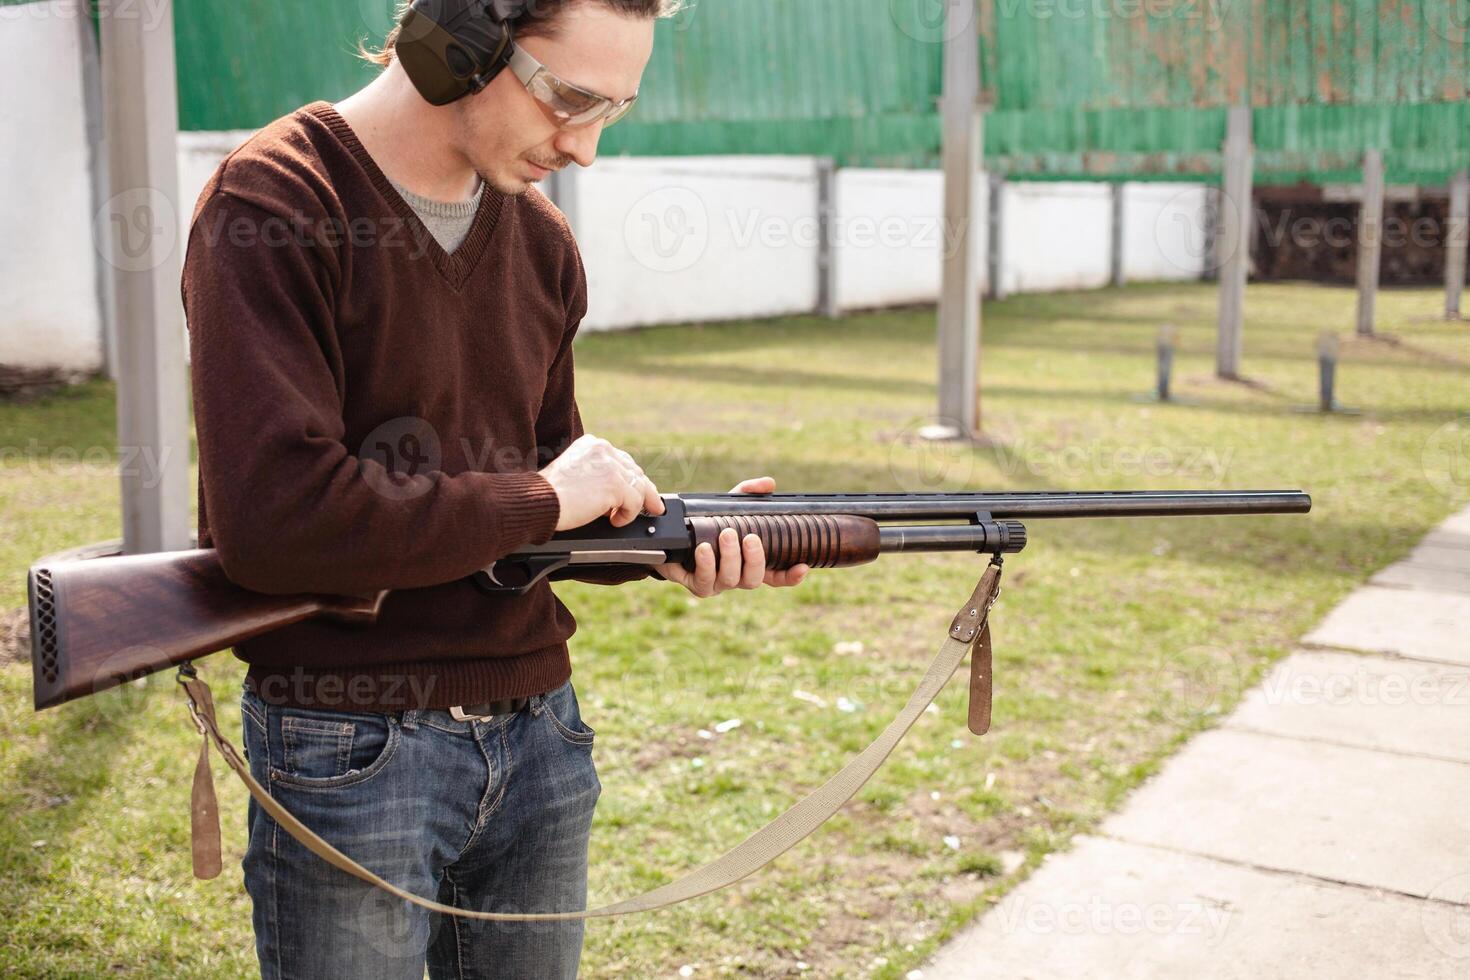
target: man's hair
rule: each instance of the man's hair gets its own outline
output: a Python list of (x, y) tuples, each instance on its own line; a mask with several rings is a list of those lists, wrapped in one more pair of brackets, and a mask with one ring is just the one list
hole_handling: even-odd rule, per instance
[[(509, 19), (515, 37), (554, 36), (559, 15), (571, 7), (581, 4), (596, 4), (628, 17), (666, 18), (678, 13), (684, 0), (523, 0), (517, 4), (521, 11)], [(400, 28), (399, 23), (409, 4), (409, 0), (402, 0), (396, 12), (394, 25), (385, 38), (381, 48), (373, 49), (363, 44), (359, 44), (359, 56), (384, 68), (393, 61)]]

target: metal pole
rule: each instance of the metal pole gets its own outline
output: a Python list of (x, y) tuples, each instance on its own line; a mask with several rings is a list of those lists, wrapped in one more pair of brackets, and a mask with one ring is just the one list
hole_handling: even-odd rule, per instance
[(1335, 378), (1339, 349), (1338, 337), (1329, 331), (1321, 334), (1318, 343), (1319, 377), (1319, 410), (1325, 413), (1330, 413), (1336, 410), (1337, 406), (1335, 395)]
[(1457, 320), (1461, 315), (1461, 298), (1465, 283), (1467, 255), (1467, 239), (1470, 235), (1470, 171), (1462, 170), (1453, 177), (1450, 187), (1450, 208), (1446, 231), (1446, 319)]
[(1111, 229), (1110, 284), (1115, 287), (1122, 287), (1126, 281), (1124, 265), (1124, 207), (1125, 183), (1115, 182), (1110, 186), (1111, 194)]
[(1249, 265), (1253, 180), (1252, 118), (1250, 106), (1236, 106), (1229, 109), (1224, 154), (1223, 185), (1219, 211), (1220, 223), (1217, 240), (1220, 260), (1220, 287), (1217, 344), (1217, 376), (1228, 379), (1239, 379), (1243, 339), (1244, 304)]
[(958, 427), (962, 437), (979, 431), (978, 365), (980, 352), (981, 308), (979, 284), (979, 233), (976, 218), (982, 160), (982, 125), (979, 101), (979, 59), (973, 0), (946, 0), (947, 38), (945, 45), (942, 107), (945, 220), (952, 245), (944, 252), (938, 326), (939, 372), (939, 414), (944, 423)]
[(1363, 191), (1359, 219), (1357, 284), (1358, 288), (1357, 335), (1370, 336), (1374, 334), (1376, 296), (1380, 279), (1385, 188), (1384, 164), (1381, 151), (1374, 149), (1365, 152), (1363, 160)]
[(124, 548), (129, 553), (189, 548), (189, 446), (183, 317), (179, 293), (180, 259), (177, 163), (177, 104), (171, 0), (162, 0), (150, 9), (151, 17), (100, 16), (102, 81), (111, 196), (99, 214), (96, 233), (104, 237), (113, 272), (117, 319), (118, 427)]
[(1157, 360), (1156, 383), (1156, 396), (1160, 402), (1171, 402), (1171, 381), (1177, 335), (1177, 329), (1171, 325), (1166, 325), (1160, 328), (1156, 344)]
[(837, 292), (834, 214), (836, 205), (836, 167), (833, 158), (819, 158), (816, 162), (818, 232), (819, 236), (817, 256), (818, 294), (817, 313), (832, 320), (840, 317)]

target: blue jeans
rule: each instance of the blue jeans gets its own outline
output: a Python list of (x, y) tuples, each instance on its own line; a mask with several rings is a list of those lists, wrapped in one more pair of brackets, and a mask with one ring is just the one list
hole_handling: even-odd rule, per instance
[[(246, 750), (252, 773), (296, 817), (354, 860), (402, 888), (456, 907), (493, 911), (558, 912), (585, 908), (588, 835), (600, 784), (591, 757), (594, 733), (582, 723), (571, 684), (532, 699), (524, 710), (483, 721), (454, 721), (445, 710), (412, 710), (388, 715), (272, 706), (246, 690), (241, 699)], [(576, 976), (583, 938), (582, 922), (485, 922), (429, 913), (330, 866), (290, 836), (252, 800), (249, 806), (249, 841), (243, 862), (245, 886), (251, 897), (258, 956), (264, 980), (422, 980), (426, 966), (432, 978), (551, 978)]]

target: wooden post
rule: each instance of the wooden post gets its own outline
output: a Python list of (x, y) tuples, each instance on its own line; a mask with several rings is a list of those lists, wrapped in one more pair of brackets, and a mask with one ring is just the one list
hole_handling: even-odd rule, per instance
[(1217, 343), (1217, 376), (1227, 379), (1239, 379), (1243, 343), (1244, 304), (1250, 257), (1253, 180), (1252, 116), (1250, 106), (1235, 106), (1228, 111), (1226, 140), (1224, 146), (1224, 170), (1216, 245), (1218, 249), (1220, 286)]
[(1462, 170), (1453, 177), (1450, 187), (1450, 208), (1446, 231), (1446, 319), (1457, 320), (1461, 315), (1461, 297), (1465, 283), (1467, 255), (1467, 239), (1470, 235), (1470, 171)]
[(832, 319), (840, 318), (840, 310), (837, 293), (837, 270), (835, 246), (836, 169), (833, 158), (818, 158), (816, 163), (817, 183), (818, 246), (817, 253), (818, 294), (817, 311), (819, 315)]
[(961, 437), (978, 433), (980, 426), (978, 386), (981, 326), (981, 304), (978, 261), (981, 229), (976, 220), (980, 189), (983, 141), (979, 94), (980, 75), (973, 0), (946, 0), (947, 24), (965, 28), (946, 30), (942, 103), (945, 227), (953, 239), (944, 253), (938, 327), (938, 354), (939, 412), (942, 423), (959, 428)]
[(1110, 184), (1111, 198), (1111, 225), (1110, 282), (1113, 287), (1122, 287), (1126, 281), (1124, 262), (1124, 206), (1125, 184), (1121, 181)]
[(117, 314), (118, 429), (124, 548), (129, 554), (190, 547), (189, 445), (183, 314), (179, 291), (181, 268), (177, 167), (177, 108), (172, 3), (160, 0), (150, 18), (103, 15), (100, 19), (103, 97), (111, 196), (99, 213), (97, 231), (111, 263)]
[(1385, 188), (1384, 164), (1381, 151), (1374, 149), (1365, 152), (1363, 160), (1363, 187), (1358, 226), (1358, 257), (1357, 280), (1358, 292), (1357, 333), (1361, 337), (1374, 335), (1375, 306), (1380, 277)]

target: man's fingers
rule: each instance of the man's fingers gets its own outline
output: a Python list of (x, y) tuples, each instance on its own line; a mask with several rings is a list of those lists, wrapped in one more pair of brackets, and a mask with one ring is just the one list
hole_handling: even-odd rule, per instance
[(656, 516), (665, 513), (666, 506), (654, 482), (645, 476), (642, 483), (643, 503), (643, 509), (648, 513)]
[(622, 527), (632, 522), (642, 513), (645, 503), (645, 496), (642, 486), (632, 481), (625, 481), (621, 487), (622, 497), (610, 517), (612, 524), (616, 527)]
[(771, 477), (765, 476), (743, 480), (729, 492), (734, 493), (770, 493), (775, 491), (775, 480)]
[(708, 597), (716, 593), (717, 563), (715, 550), (708, 542), (700, 544), (696, 550), (696, 570), (694, 576), (694, 584), (696, 593), (701, 597)]
[(724, 528), (719, 535), (719, 545), (720, 559), (716, 579), (721, 591), (737, 587), (740, 583), (742, 562), (740, 538), (737, 532), (732, 528)]
[(763, 543), (756, 534), (747, 534), (742, 541), (743, 558), (739, 586), (743, 589), (755, 589), (761, 585), (765, 577), (766, 567)]
[(797, 585), (804, 579), (810, 570), (809, 566), (805, 564), (799, 564), (786, 570), (774, 571), (768, 571), (765, 576), (765, 584), (774, 587), (788, 587)]

